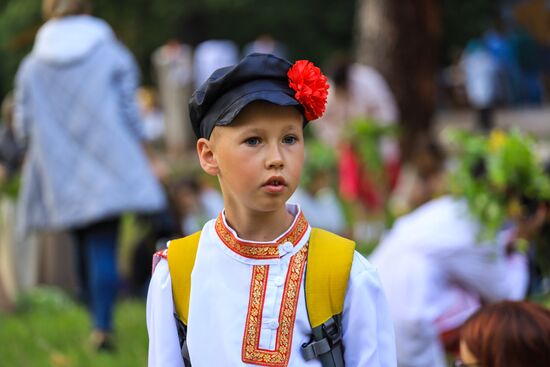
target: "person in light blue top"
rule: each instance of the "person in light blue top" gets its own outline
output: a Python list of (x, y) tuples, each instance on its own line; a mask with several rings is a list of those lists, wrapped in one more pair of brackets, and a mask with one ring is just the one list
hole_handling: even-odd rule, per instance
[(101, 349), (110, 346), (109, 337), (112, 330), (112, 311), (117, 290), (116, 245), (119, 217), (124, 212), (158, 212), (166, 206), (163, 191), (148, 163), (145, 150), (143, 126), (136, 101), (138, 70), (132, 55), (116, 38), (109, 25), (102, 20), (89, 15), (90, 3), (86, 0), (43, 0), (43, 11), (46, 22), (38, 31), (32, 52), (21, 63), (16, 78), (15, 126), (18, 137), (28, 145), (19, 203), (19, 232), (24, 233), (35, 230), (65, 229), (72, 232), (76, 240), (84, 298), (88, 301), (94, 320), (96, 346)]

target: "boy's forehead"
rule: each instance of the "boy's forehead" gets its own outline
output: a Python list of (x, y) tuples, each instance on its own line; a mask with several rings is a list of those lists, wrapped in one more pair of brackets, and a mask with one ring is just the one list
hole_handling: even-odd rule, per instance
[(265, 104), (254, 102), (248, 106), (239, 113), (231, 124), (226, 126), (244, 129), (255, 129), (272, 128), (280, 130), (285, 129), (299, 128), (303, 126), (304, 121), (303, 116), (296, 108)]

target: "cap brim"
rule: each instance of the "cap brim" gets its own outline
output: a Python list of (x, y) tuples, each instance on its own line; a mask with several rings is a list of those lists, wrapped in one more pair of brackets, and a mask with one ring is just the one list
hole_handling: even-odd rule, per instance
[(277, 80), (255, 80), (233, 89), (218, 99), (204, 118), (200, 127), (202, 136), (209, 137), (215, 126), (222, 126), (229, 125), (243, 109), (249, 104), (255, 101), (264, 101), (283, 106), (293, 106), (300, 107), (301, 112), (301, 105), (294, 97), (294, 92), (287, 84)]

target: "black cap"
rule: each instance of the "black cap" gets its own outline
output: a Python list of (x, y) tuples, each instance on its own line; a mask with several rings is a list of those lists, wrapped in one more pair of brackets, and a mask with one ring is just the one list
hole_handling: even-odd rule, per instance
[(216, 70), (204, 84), (192, 94), (189, 104), (190, 119), (194, 132), (198, 138), (202, 137), (209, 138), (216, 125), (227, 125), (231, 123), (242, 109), (252, 102), (260, 100), (283, 106), (297, 106), (303, 112), (301, 105), (294, 97), (296, 92), (289, 87), (289, 80), (287, 74), (292, 65), (290, 62), (270, 54), (253, 53), (245, 57), (236, 65), (223, 68)]

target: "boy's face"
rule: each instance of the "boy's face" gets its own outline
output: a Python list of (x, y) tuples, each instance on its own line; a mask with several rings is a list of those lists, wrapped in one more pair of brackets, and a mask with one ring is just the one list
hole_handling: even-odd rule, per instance
[(198, 143), (198, 149), (202, 167), (208, 173), (217, 175), (223, 192), (226, 210), (261, 212), (269, 212), (283, 209), (287, 200), (295, 190), (299, 183), (304, 157), (303, 117), (295, 108), (278, 106), (262, 102), (255, 102), (245, 108), (230, 126), (218, 126), (214, 129), (210, 140), (200, 139)]

